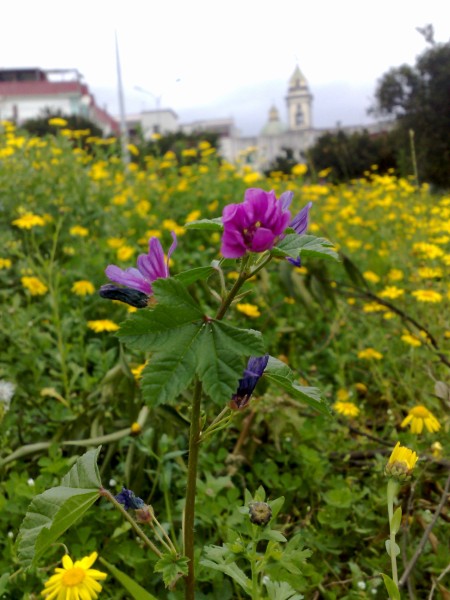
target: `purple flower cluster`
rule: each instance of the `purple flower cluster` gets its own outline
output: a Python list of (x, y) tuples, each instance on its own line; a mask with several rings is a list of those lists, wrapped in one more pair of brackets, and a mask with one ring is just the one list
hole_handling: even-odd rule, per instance
[(224, 228), (221, 250), (222, 255), (227, 258), (240, 258), (248, 252), (263, 252), (274, 247), (278, 241), (284, 237), (284, 231), (288, 226), (294, 229), (298, 235), (302, 235), (308, 227), (309, 213), (312, 203), (308, 203), (292, 220), (289, 208), (294, 193), (289, 191), (282, 193), (278, 201), (274, 191), (267, 192), (261, 189), (251, 188), (246, 190), (243, 203), (227, 205), (223, 211), (222, 220)]

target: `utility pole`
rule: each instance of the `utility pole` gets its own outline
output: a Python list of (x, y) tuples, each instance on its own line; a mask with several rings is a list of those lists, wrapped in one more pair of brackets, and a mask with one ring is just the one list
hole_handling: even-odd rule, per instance
[(120, 134), (122, 157), (125, 165), (130, 164), (130, 157), (128, 149), (128, 133), (125, 118), (125, 110), (123, 89), (121, 69), (119, 53), (117, 30), (115, 33), (116, 61), (119, 108), (120, 120)]

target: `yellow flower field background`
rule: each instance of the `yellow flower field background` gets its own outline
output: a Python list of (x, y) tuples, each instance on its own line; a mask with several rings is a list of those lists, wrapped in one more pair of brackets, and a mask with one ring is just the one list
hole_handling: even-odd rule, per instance
[[(218, 543), (211, 533), (213, 524), (221, 536), (242, 488), (264, 486), (270, 498), (284, 494), (283, 521), (292, 533), (301, 531), (312, 558), (305, 558), (299, 580), (306, 598), (319, 586), (323, 598), (385, 598), (379, 573), (389, 564), (384, 549), (383, 474), (386, 458), (399, 440), (417, 453), (417, 484), (405, 491), (403, 542), (406, 548), (420, 537), (440, 498), (449, 466), (450, 338), (450, 195), (391, 173), (379, 174), (375, 164), (362, 180), (338, 187), (327, 182), (327, 171), (314, 178), (303, 164), (295, 166), (289, 176), (277, 172), (266, 178), (244, 162), (233, 166), (221, 160), (207, 141), (176, 155), (145, 156), (133, 145), (133, 161), (127, 168), (117, 156), (115, 144), (92, 138), (88, 152), (80, 142), (89, 132), (74, 135), (63, 128), (56, 137), (34, 138), (5, 123), (0, 131), (0, 293), (2, 298), (0, 377), (0, 507), (0, 573), (16, 574), (9, 582), (11, 593), (36, 590), (53, 571), (22, 573), (13, 544), (30, 498), (56, 483), (92, 439), (103, 438), (101, 475), (116, 494), (124, 484), (158, 508), (168, 523), (180, 516), (173, 511), (184, 490), (187, 411), (181, 398), (178, 412), (155, 409), (142, 428), (139, 416), (145, 403), (138, 386), (144, 363), (152, 357), (122, 348), (114, 333), (133, 308), (100, 298), (97, 291), (108, 280), (103, 272), (108, 263), (130, 268), (147, 248), (149, 236), (159, 237), (164, 248), (170, 247), (172, 230), (178, 235), (178, 246), (170, 261), (171, 274), (219, 260), (220, 234), (183, 228), (188, 221), (220, 217), (224, 204), (241, 201), (247, 187), (294, 191), (293, 214), (311, 201), (310, 232), (331, 239), (342, 260), (335, 264), (309, 259), (296, 268), (286, 261), (273, 261), (230, 311), (230, 320), (263, 331), (270, 354), (290, 364), (301, 384), (320, 387), (330, 406), (330, 417), (321, 416), (262, 384), (247, 410), (236, 415), (230, 432), (210, 444), (200, 467), (207, 476), (199, 485), (198, 531), (205, 543)], [(86, 556), (95, 551), (144, 582), (148, 557), (113, 512), (100, 509), (65, 536), (72, 556)], [(414, 585), (419, 599), (448, 562), (448, 517), (436, 520), (434, 539), (417, 563)], [(215, 307), (215, 300), (202, 281), (191, 291)], [(236, 596), (221, 574), (215, 574), (223, 599)], [(102, 584), (107, 598), (122, 598), (109, 581)], [(165, 587), (155, 578), (153, 594)], [(46, 565), (60, 560), (53, 552)]]

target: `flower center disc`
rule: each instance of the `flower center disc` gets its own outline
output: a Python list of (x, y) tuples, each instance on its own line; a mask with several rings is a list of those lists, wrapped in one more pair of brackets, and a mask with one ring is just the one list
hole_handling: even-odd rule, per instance
[(83, 581), (85, 577), (85, 570), (81, 568), (77, 567), (73, 567), (64, 573), (62, 579), (63, 582), (66, 586), (71, 587), (77, 585)]
[(415, 407), (410, 411), (413, 416), (417, 418), (427, 418), (429, 415), (429, 410), (422, 406), (418, 406), (416, 407)]

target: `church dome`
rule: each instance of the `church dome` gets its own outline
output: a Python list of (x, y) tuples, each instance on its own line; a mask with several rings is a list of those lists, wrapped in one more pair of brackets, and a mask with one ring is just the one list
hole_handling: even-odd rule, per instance
[(269, 117), (267, 122), (264, 126), (261, 131), (261, 136), (275, 136), (285, 132), (287, 127), (281, 122), (278, 110), (273, 104), (269, 111)]

